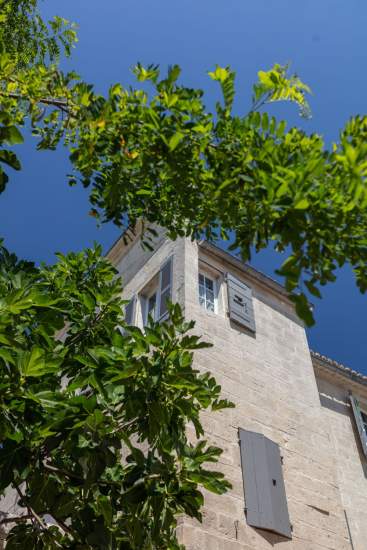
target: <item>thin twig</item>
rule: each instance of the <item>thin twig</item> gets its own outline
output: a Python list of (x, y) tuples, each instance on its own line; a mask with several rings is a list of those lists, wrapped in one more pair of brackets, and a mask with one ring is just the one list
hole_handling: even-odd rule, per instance
[[(26, 502), (26, 507), (28, 511), (28, 513), (32, 518), (36, 520), (38, 524), (43, 528), (41, 529), (46, 529), (46, 527), (43, 521), (33, 509), (34, 508), (30, 507)], [(17, 485), (15, 483), (14, 485), (16, 490), (19, 496), (22, 500), (24, 500), (24, 496)]]

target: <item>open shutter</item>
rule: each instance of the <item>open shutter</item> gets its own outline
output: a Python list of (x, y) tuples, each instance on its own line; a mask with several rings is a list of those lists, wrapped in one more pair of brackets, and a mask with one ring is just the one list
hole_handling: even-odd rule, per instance
[(259, 433), (240, 429), (239, 432), (243, 481), (245, 498), (245, 510), (247, 523), (254, 527), (271, 531), (288, 538), (292, 537), (291, 525), (289, 518), (279, 447), (276, 443)]
[(358, 400), (350, 393), (349, 395), (349, 399), (352, 407), (353, 413), (355, 420), (361, 443), (364, 455), (365, 455), (367, 459), (367, 435), (360, 409)]
[(130, 325), (134, 324), (135, 316), (135, 304), (136, 300), (135, 296), (130, 299), (130, 300), (125, 307), (125, 320), (126, 324)]
[(253, 306), (252, 293), (251, 288), (229, 273), (226, 276), (227, 280), (229, 315), (231, 319), (254, 332), (256, 331), (256, 329)]
[(163, 320), (167, 317), (168, 313), (168, 301), (172, 301), (172, 258), (170, 258), (162, 267), (160, 271), (159, 282), (160, 289), (159, 296), (159, 313), (158, 317), (159, 321)]

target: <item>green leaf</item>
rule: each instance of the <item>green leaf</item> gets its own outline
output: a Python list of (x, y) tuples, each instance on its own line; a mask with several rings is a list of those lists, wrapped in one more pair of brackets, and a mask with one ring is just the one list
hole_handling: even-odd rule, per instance
[(322, 296), (319, 289), (310, 281), (305, 281), (305, 284), (310, 293), (315, 296), (321, 299), (322, 297)]
[(21, 169), (21, 165), (17, 157), (14, 152), (6, 150), (2, 149), (4, 150), (0, 150), (0, 162), (2, 162), (8, 165), (14, 169), (16, 170), (20, 170)]
[(179, 144), (183, 139), (186, 136), (181, 132), (176, 132), (169, 140), (168, 144), (169, 146), (170, 151), (174, 151)]
[(223, 83), (226, 79), (227, 80), (229, 76), (229, 72), (227, 68), (219, 67), (221, 66), (216, 65), (216, 69), (212, 72), (208, 72), (208, 74), (213, 80), (218, 81)]
[(43, 349), (35, 346), (29, 351), (22, 351), (18, 352), (17, 365), (22, 376), (26, 378), (29, 377), (39, 377), (47, 374), (51, 374), (57, 371), (63, 359), (61, 358), (47, 357)]
[(296, 311), (299, 317), (305, 322), (308, 327), (311, 327), (315, 323), (312, 311), (312, 307), (309, 303), (304, 293), (300, 293), (302, 294), (290, 296), (290, 299), (294, 302), (296, 307)]
[(308, 208), (310, 204), (308, 200), (304, 198), (305, 199), (300, 199), (299, 202), (298, 200), (294, 206), (295, 209), (299, 210), (303, 210)]
[(9, 179), (8, 175), (4, 172), (2, 168), (0, 166), (0, 193), (2, 193), (4, 191), (9, 180)]
[(15, 145), (23, 143), (24, 140), (22, 135), (19, 130), (16, 126), (9, 126), (4, 129), (5, 131), (5, 142), (9, 145)]
[(15, 361), (10, 351), (4, 348), (0, 348), (0, 359), (2, 359), (7, 363), (15, 365)]

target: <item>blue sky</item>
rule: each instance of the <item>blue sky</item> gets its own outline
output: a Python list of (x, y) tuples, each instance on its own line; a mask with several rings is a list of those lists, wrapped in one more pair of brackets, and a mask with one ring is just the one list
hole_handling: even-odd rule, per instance
[[(312, 132), (321, 133), (328, 144), (337, 139), (339, 131), (351, 115), (367, 113), (366, 95), (367, 83), (366, 60), (367, 3), (362, 0), (308, 0), (304, 2), (292, 0), (201, 0), (162, 1), (82, 0), (44, 0), (43, 11), (46, 16), (60, 15), (79, 23), (79, 43), (70, 62), (65, 66), (77, 70), (85, 80), (94, 83), (98, 91), (104, 92), (111, 83), (119, 81), (126, 85), (134, 83), (130, 69), (138, 60), (144, 64), (159, 63), (163, 69), (176, 62), (183, 68), (182, 79), (185, 84), (205, 89), (207, 106), (211, 108), (219, 96), (217, 87), (205, 74), (216, 65), (231, 65), (237, 72), (237, 89), (236, 112), (241, 113), (248, 111), (252, 85), (259, 69), (269, 69), (275, 63), (289, 63), (314, 92), (310, 100), (313, 116), (309, 122), (299, 119), (296, 109), (289, 105), (271, 107), (271, 112)], [(0, 196), (0, 232), (9, 248), (20, 256), (38, 261), (52, 262), (56, 251), (78, 250), (97, 241), (107, 248), (120, 233), (111, 224), (98, 228), (90, 216), (87, 192), (81, 188), (68, 188), (65, 175), (70, 170), (66, 151), (35, 152), (35, 141), (19, 150), (24, 170), (13, 177), (6, 192)], [(316, 325), (308, 334), (311, 347), (367, 375), (367, 350), (365, 346), (367, 319), (367, 297), (361, 295), (355, 287), (351, 270), (346, 268), (339, 272), (338, 281), (325, 289), (323, 300), (315, 300)], [(270, 250), (253, 259), (252, 264), (270, 275), (281, 259)]]

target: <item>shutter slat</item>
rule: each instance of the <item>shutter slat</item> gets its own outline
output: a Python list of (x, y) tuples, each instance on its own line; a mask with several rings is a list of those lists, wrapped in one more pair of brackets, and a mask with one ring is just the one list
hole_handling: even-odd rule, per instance
[(229, 315), (231, 319), (254, 332), (256, 331), (255, 321), (251, 288), (250, 288), (244, 283), (232, 275), (228, 273), (227, 276), (228, 301)]
[(353, 414), (361, 443), (363, 452), (367, 459), (367, 435), (364, 426), (363, 420), (362, 418), (358, 400), (350, 393), (349, 398), (352, 408)]
[(280, 453), (278, 445), (260, 433), (239, 429), (241, 461), (246, 508), (246, 520), (248, 524), (254, 527), (271, 531), (288, 538), (292, 536), (282, 470)]

